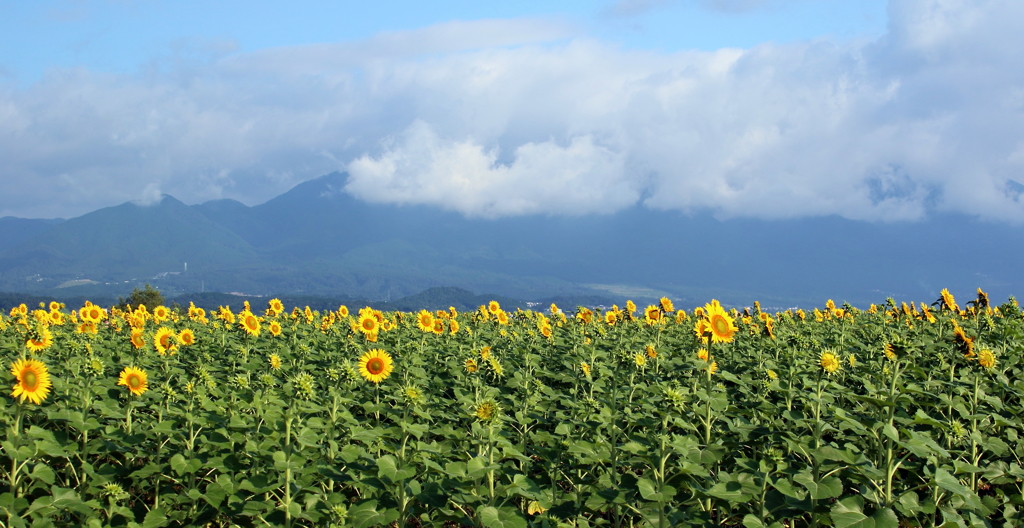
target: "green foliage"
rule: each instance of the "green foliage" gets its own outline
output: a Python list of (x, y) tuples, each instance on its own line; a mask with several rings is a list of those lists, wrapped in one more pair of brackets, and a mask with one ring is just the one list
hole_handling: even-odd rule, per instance
[[(53, 345), (32, 355), (48, 366), (53, 390), (41, 405), (17, 402), (6, 390), (0, 398), (0, 521), (6, 525), (145, 526), (469, 526), (496, 527), (619, 526), (867, 527), (1020, 526), (1024, 451), (1021, 355), (1024, 320), (1014, 304), (962, 313), (903, 310), (894, 303), (891, 309), (738, 314), (732, 342), (705, 344), (694, 336), (695, 315), (662, 314), (660, 323), (620, 312), (613, 325), (598, 313), (556, 314), (522, 311), (508, 313), (509, 324), (477, 310), (442, 314), (444, 332), (422, 331), (416, 313), (381, 313), (384, 329), (370, 340), (352, 327), (360, 314), (331, 312), (263, 314), (264, 306), (251, 305), (260, 327), (244, 331), (240, 315), (186, 314), (156, 323), (112, 310), (93, 333), (69, 323), (51, 325)], [(18, 383), (6, 366), (29, 353), (25, 343), (37, 328), (5, 314), (0, 321), (6, 387)], [(359, 358), (371, 349), (385, 349), (394, 360), (394, 371), (377, 386), (360, 377)], [(135, 397), (117, 380), (126, 366), (138, 367), (148, 374), (148, 390)], [(172, 337), (162, 354), (152, 344), (160, 329), (195, 334), (194, 345)], [(825, 352), (841, 358), (841, 367), (828, 373), (820, 360)], [(133, 346), (131, 322), (140, 326), (145, 347)], [(972, 341), (968, 356), (954, 336), (957, 329)]]
[(163, 305), (165, 301), (162, 293), (158, 290), (147, 283), (143, 289), (135, 287), (127, 299), (119, 298), (119, 305), (123, 310), (130, 306), (133, 309), (139, 306), (144, 306), (150, 311), (157, 306)]

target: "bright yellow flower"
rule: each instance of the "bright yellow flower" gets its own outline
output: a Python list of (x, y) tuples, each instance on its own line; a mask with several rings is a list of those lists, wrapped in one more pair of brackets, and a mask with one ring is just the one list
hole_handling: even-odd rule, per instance
[(424, 309), (417, 313), (417, 325), (420, 330), (424, 332), (433, 332), (434, 326), (434, 314)]
[(10, 373), (16, 378), (17, 383), (13, 386), (11, 396), (15, 398), (19, 398), (22, 403), (27, 399), (38, 405), (45, 400), (52, 385), (47, 368), (42, 362), (34, 359), (19, 359), (12, 364)]
[(837, 356), (831, 352), (823, 352), (820, 357), (820, 365), (824, 371), (830, 374), (836, 372), (840, 367), (840, 362)]
[(383, 350), (379, 349), (372, 349), (362, 355), (359, 361), (359, 372), (362, 377), (373, 383), (379, 383), (388, 377), (393, 370), (393, 362), (391, 356)]
[(177, 340), (181, 345), (188, 346), (195, 344), (196, 338), (194, 332), (190, 329), (184, 329), (177, 335)]
[(722, 306), (715, 299), (709, 304), (705, 305), (711, 334), (712, 341), (716, 343), (723, 343), (733, 341), (733, 336), (738, 330), (734, 323), (733, 318), (729, 316)]
[(139, 396), (148, 390), (148, 377), (145, 371), (130, 365), (124, 369), (120, 374), (118, 384), (126, 387), (134, 395)]
[(259, 318), (250, 312), (247, 311), (240, 314), (241, 319), (240, 323), (243, 329), (248, 335), (254, 336), (259, 336), (261, 327)]
[(38, 352), (49, 348), (53, 343), (53, 334), (45, 325), (39, 325), (36, 329), (36, 335), (29, 337), (26, 341), (26, 347), (33, 352)]
[(173, 330), (167, 327), (160, 327), (154, 336), (154, 345), (157, 351), (162, 355), (176, 350), (177, 346), (173, 341), (176, 336)]
[(670, 299), (666, 297), (662, 297), (660, 300), (660, 304), (662, 311), (667, 313), (674, 311), (674, 307), (673, 303)]
[(986, 348), (979, 351), (978, 354), (978, 364), (985, 368), (990, 369), (994, 367), (996, 363), (996, 358), (994, 352), (991, 350)]

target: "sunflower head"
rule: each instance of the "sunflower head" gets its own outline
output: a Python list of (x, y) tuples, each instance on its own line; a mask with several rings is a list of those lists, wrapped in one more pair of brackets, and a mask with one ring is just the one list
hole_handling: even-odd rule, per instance
[(134, 395), (139, 396), (148, 390), (148, 377), (145, 371), (130, 365), (124, 369), (120, 374), (118, 384), (124, 386)]
[(12, 364), (10, 373), (15, 377), (16, 382), (12, 389), (11, 397), (19, 398), (21, 402), (28, 400), (37, 405), (41, 404), (46, 398), (52, 385), (47, 367), (40, 361), (33, 359), (19, 359)]
[(260, 320), (256, 315), (249, 311), (245, 311), (239, 315), (241, 327), (247, 334), (254, 337), (259, 336), (261, 327)]
[(146, 344), (143, 334), (143, 332), (140, 328), (139, 330), (132, 330), (130, 340), (135, 349), (142, 349)]
[(492, 314), (496, 315), (501, 309), (500, 305), (498, 301), (492, 300), (487, 304), (487, 310)]
[(362, 355), (359, 361), (359, 374), (371, 383), (379, 383), (388, 377), (393, 370), (393, 362), (391, 356), (383, 350), (379, 349), (372, 349)]
[(281, 360), (280, 356), (276, 354), (272, 354), (269, 358), (269, 362), (270, 366), (273, 370), (279, 370), (281, 367)]
[(581, 362), (580, 366), (581, 370), (584, 375), (585, 376), (589, 378), (591, 375), (591, 366), (586, 362)]
[(344, 305), (340, 305), (337, 311), (338, 316), (342, 318), (348, 317), (350, 314), (348, 307)]
[(435, 315), (427, 310), (422, 310), (417, 313), (417, 325), (420, 330), (424, 332), (433, 332)]
[(667, 297), (662, 297), (659, 302), (662, 311), (667, 313), (674, 311), (674, 306), (672, 301)]
[(707, 315), (708, 327), (713, 342), (722, 343), (733, 341), (733, 336), (738, 330), (734, 323), (733, 319), (715, 299), (711, 303), (705, 306)]
[(271, 335), (275, 337), (279, 336), (282, 332), (282, 325), (277, 321), (275, 320), (270, 322), (269, 329)]
[(474, 411), (474, 416), (478, 419), (485, 422), (492, 421), (498, 416), (499, 410), (497, 403), (492, 400), (488, 399), (475, 406)]
[(830, 351), (821, 353), (819, 363), (823, 370), (828, 373), (831, 374), (835, 372), (840, 368), (841, 364), (837, 355)]
[(470, 358), (465, 360), (464, 367), (468, 373), (473, 373), (477, 372), (479, 368), (474, 358)]
[(645, 348), (645, 352), (647, 356), (647, 357), (652, 359), (657, 357), (657, 351), (656, 351), (654, 346), (650, 344), (648, 344)]
[(994, 367), (996, 363), (996, 358), (994, 352), (988, 348), (984, 348), (978, 352), (978, 364), (987, 369), (990, 369)]

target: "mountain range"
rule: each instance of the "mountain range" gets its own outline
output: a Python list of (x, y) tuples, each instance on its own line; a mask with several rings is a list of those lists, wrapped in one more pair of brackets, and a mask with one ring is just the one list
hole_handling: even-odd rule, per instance
[(170, 295), (215, 291), (262, 295), (318, 295), (386, 301), (409, 296), (430, 288), (449, 286), (516, 299), (580, 298), (621, 303), (627, 298), (648, 299), (667, 295), (683, 306), (700, 305), (714, 297), (732, 305), (746, 305), (757, 299), (772, 307), (822, 305), (827, 298), (860, 306), (887, 299), (931, 301), (944, 286), (969, 297), (980, 286), (996, 300), (1021, 291), (1024, 284), (1019, 268), (1024, 256), (1024, 228), (959, 216), (938, 214), (919, 222), (864, 222), (832, 216), (783, 220), (717, 219), (712, 214), (654, 210), (640, 206), (610, 214), (575, 217), (539, 215), (481, 220), (431, 207), (376, 204), (361, 201), (345, 193), (346, 173), (333, 173), (302, 183), (265, 203), (251, 207), (228, 198), (189, 206), (166, 194), (155, 205), (125, 203), (66, 220), (0, 217), (0, 291), (67, 296), (123, 296), (142, 283), (151, 283)]

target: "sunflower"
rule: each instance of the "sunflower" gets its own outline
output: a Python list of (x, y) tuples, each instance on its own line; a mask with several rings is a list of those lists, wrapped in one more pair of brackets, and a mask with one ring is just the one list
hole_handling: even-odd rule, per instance
[(275, 316), (281, 314), (284, 310), (284, 306), (282, 302), (277, 298), (269, 300), (268, 305), (269, 311), (273, 312), (269, 315)]
[(489, 421), (496, 417), (498, 413), (498, 405), (492, 400), (487, 400), (475, 406), (474, 414), (480, 421)]
[(145, 371), (130, 365), (120, 372), (118, 385), (123, 385), (134, 395), (139, 396), (148, 390), (148, 378)]
[(182, 345), (189, 346), (195, 343), (196, 340), (195, 335), (191, 329), (183, 329), (177, 336), (177, 341)]
[(848, 358), (848, 362), (850, 367), (855, 367), (857, 362), (855, 355), (851, 354)]
[(672, 301), (667, 297), (662, 297), (659, 302), (662, 311), (666, 313), (674, 311), (674, 306)]
[(313, 322), (314, 318), (314, 314), (310, 307), (308, 305), (304, 308), (303, 314), (306, 320), (307, 324), (311, 324)]
[(986, 348), (979, 351), (978, 354), (978, 364), (985, 368), (990, 369), (994, 367), (996, 363), (996, 359), (995, 355), (992, 350)]
[(12, 363), (11, 374), (16, 377), (17, 383), (13, 386), (12, 397), (19, 398), (22, 403), (27, 399), (38, 405), (45, 400), (52, 385), (47, 368), (42, 362), (34, 359), (20, 359)]
[(170, 318), (170, 312), (168, 308), (162, 305), (153, 308), (153, 317), (155, 323), (159, 323)]
[(48, 313), (49, 319), (50, 324), (59, 326), (65, 324), (65, 318), (63, 313), (59, 311), (52, 311)]
[(589, 378), (591, 375), (591, 366), (586, 362), (581, 362), (580, 366), (581, 370), (585, 376)]
[(635, 303), (631, 300), (627, 300), (626, 305), (626, 313), (631, 315), (632, 314), (636, 312), (637, 308)]
[(960, 326), (956, 325), (954, 327), (954, 342), (959, 352), (963, 354), (965, 358), (974, 358), (974, 338), (968, 337)]
[(833, 352), (822, 352), (819, 363), (824, 371), (830, 374), (836, 372), (840, 368), (841, 364), (838, 357)]
[(708, 369), (709, 375), (713, 375), (717, 372), (718, 368), (717, 362), (713, 361), (708, 367)]
[(492, 314), (497, 315), (501, 309), (500, 305), (497, 301), (493, 300), (487, 304), (487, 310)]
[(244, 312), (240, 314), (240, 322), (242, 327), (247, 334), (255, 337), (260, 335), (260, 322), (258, 318), (250, 312)]
[(453, 318), (449, 322), (449, 330), (451, 334), (455, 334), (459, 331), (460, 327), (458, 321)]
[(617, 319), (616, 312), (612, 311), (609, 311), (605, 313), (604, 319), (606, 324), (610, 325), (614, 325)]
[(370, 313), (361, 313), (358, 322), (358, 330), (365, 335), (374, 335), (379, 331), (380, 325), (376, 318)]
[(552, 334), (552, 328), (549, 323), (545, 325), (543, 325), (540, 329), (541, 334), (546, 338), (551, 338)]
[(417, 325), (420, 330), (424, 332), (433, 332), (434, 324), (434, 314), (424, 309), (417, 313)]
[(479, 367), (476, 362), (473, 358), (470, 358), (465, 360), (464, 366), (467, 372), (472, 373), (477, 372)]
[(894, 361), (898, 358), (894, 348), (892, 344), (886, 343), (883, 348), (883, 353), (888, 360)]
[(269, 325), (269, 330), (272, 336), (277, 337), (282, 333), (282, 326), (278, 321), (274, 320)]
[(675, 320), (677, 324), (681, 324), (687, 320), (688, 316), (685, 310), (679, 309), (681, 310), (676, 311), (676, 313)]
[(553, 315), (554, 315), (560, 312), (560, 310), (556, 304), (552, 303), (549, 308), (549, 312)]
[(280, 356), (276, 354), (269, 355), (269, 361), (270, 367), (274, 370), (279, 370), (281, 367), (281, 361)]
[(228, 324), (235, 324), (235, 315), (231, 311), (230, 307), (226, 306), (220, 306), (217, 317), (223, 321)]
[(941, 309), (946, 310), (951, 310), (955, 312), (959, 312), (959, 308), (955, 301), (954, 296), (950, 293), (948, 289), (945, 288), (940, 291), (940, 297), (939, 301), (941, 305)]
[(647, 357), (652, 358), (652, 359), (657, 357), (657, 351), (656, 351), (654, 346), (650, 344), (647, 344), (645, 350)]
[(490, 357), (488, 361), (490, 367), (496, 376), (500, 377), (504, 377), (504, 369), (498, 358), (494, 357)]
[(36, 328), (36, 335), (29, 337), (26, 341), (26, 347), (33, 352), (38, 352), (49, 348), (53, 343), (53, 333), (45, 326), (41, 325)]
[(340, 305), (337, 311), (338, 316), (344, 318), (349, 316), (350, 315), (348, 307), (344, 305)]
[(62, 309), (62, 304), (56, 301), (51, 301), (48, 306), (50, 311), (58, 311)]
[(359, 374), (372, 383), (379, 383), (388, 377), (393, 370), (393, 362), (391, 356), (383, 350), (379, 349), (372, 349), (362, 355), (359, 361)]
[(143, 330), (139, 329), (135, 330), (132, 330), (131, 334), (130, 341), (135, 349), (141, 349), (145, 347), (146, 343), (143, 334)]
[(432, 332), (437, 335), (442, 335), (446, 330), (446, 326), (445, 321), (439, 318), (435, 318), (433, 325)]
[(707, 317), (712, 341), (718, 343), (733, 342), (733, 336), (738, 330), (734, 323), (733, 318), (729, 316), (717, 300), (713, 300), (710, 304), (706, 305)]
[(497, 314), (497, 320), (500, 325), (509, 325), (509, 320), (508, 315), (504, 310), (499, 310)]
[(174, 351), (177, 347), (173, 341), (176, 336), (173, 330), (167, 327), (162, 327), (154, 334), (154, 345), (157, 351), (162, 355)]
[(95, 323), (89, 322), (83, 322), (76, 327), (76, 333), (81, 334), (97, 334), (98, 332), (97, 328)]
[(644, 367), (646, 364), (647, 356), (642, 353), (638, 352), (634, 354), (634, 361), (637, 367)]
[(707, 349), (706, 348), (702, 348), (697, 351), (697, 355), (698, 359), (699, 359), (706, 362), (709, 360), (709, 353)]

